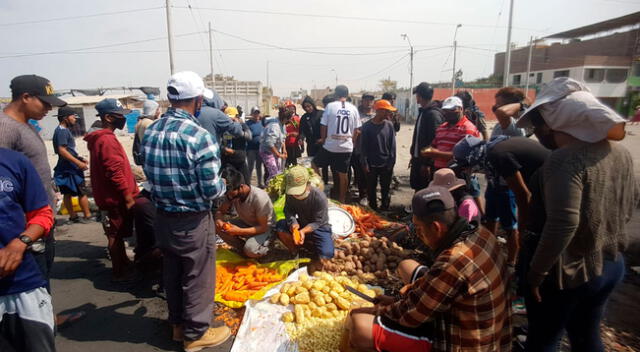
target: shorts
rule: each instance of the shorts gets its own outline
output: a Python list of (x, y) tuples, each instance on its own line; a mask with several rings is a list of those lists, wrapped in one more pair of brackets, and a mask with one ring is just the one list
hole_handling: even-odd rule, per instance
[[(335, 249), (330, 226), (323, 226), (311, 233), (306, 235), (303, 247), (313, 253), (314, 257), (322, 259), (328, 259), (333, 258)], [(285, 219), (277, 221), (276, 226), (276, 232), (290, 233), (290, 227)]]
[(74, 191), (68, 187), (63, 185), (58, 186), (59, 189), (61, 194), (80, 197), (88, 194), (88, 192), (85, 181), (81, 183), (76, 185), (77, 190), (75, 191)]
[(0, 329), (0, 351), (28, 351), (51, 352), (55, 351), (54, 332), (54, 315), (50, 296), (44, 286), (24, 292), (0, 296)]
[(419, 265), (419, 266), (415, 268), (411, 276), (410, 283), (412, 284), (416, 282), (416, 281), (427, 273), (429, 269), (428, 267), (423, 265)]
[(486, 209), (485, 216), (488, 221), (495, 222), (499, 221), (499, 222), (503, 230), (513, 230), (517, 229), (517, 212), (515, 196), (511, 190), (504, 186), (488, 186), (485, 193), (486, 205)]
[(105, 210), (101, 209), (105, 214), (102, 221), (103, 228), (107, 237), (124, 238), (132, 236), (133, 232), (133, 226), (134, 222), (133, 209), (127, 209), (124, 207), (111, 208)]
[(432, 350), (432, 343), (433, 329), (431, 324), (424, 324), (417, 328), (408, 328), (394, 322), (384, 317), (375, 316), (372, 331), (374, 346), (377, 351), (385, 351), (392, 352), (397, 351), (428, 352)]
[(331, 152), (322, 147), (318, 151), (313, 160), (313, 162), (316, 166), (321, 168), (323, 167), (330, 166), (333, 171), (340, 173), (347, 173), (350, 167), (351, 155), (353, 153), (337, 153)]

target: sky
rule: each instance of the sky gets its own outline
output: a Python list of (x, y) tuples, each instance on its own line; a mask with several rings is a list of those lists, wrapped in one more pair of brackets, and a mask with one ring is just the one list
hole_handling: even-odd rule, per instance
[[(191, 70), (203, 76), (210, 73), (208, 23), (212, 22), (214, 51), (214, 72), (245, 80), (266, 82), (268, 61), (269, 82), (277, 96), (288, 96), (292, 90), (334, 87), (336, 80), (354, 90), (379, 90), (379, 80), (388, 77), (398, 82), (399, 87), (409, 87), (409, 43), (401, 35), (406, 34), (414, 48), (414, 83), (450, 81), (453, 62), (452, 46), (456, 24), (462, 24), (457, 33), (456, 67), (462, 70), (465, 82), (493, 73), (493, 55), (506, 47), (509, 0), (450, 0), (446, 1), (414, 0), (387, 1), (377, 0), (246, 0), (224, 1), (198, 0), (171, 0), (176, 71)], [(163, 88), (170, 75), (165, 0), (67, 0), (63, 1), (35, 0), (28, 1), (0, 0), (0, 96), (10, 96), (9, 81), (16, 75), (34, 73), (49, 78), (56, 89), (82, 89), (128, 86), (154, 86)], [(520, 46), (527, 44), (531, 36), (539, 37), (640, 11), (640, 0), (515, 0), (512, 41)]]

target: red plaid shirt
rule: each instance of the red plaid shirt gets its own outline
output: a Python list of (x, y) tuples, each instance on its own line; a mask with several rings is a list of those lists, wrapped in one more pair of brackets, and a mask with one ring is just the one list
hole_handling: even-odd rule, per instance
[(404, 326), (415, 328), (427, 322), (435, 322), (435, 331), (433, 347), (435, 351), (511, 351), (511, 331), (510, 308), (508, 295), (506, 256), (504, 248), (499, 244), (495, 235), (485, 229), (473, 230), (466, 238), (441, 253), (425, 275), (416, 281), (402, 299), (389, 306), (380, 307), (378, 313)]
[[(480, 137), (480, 133), (474, 124), (464, 115), (458, 122), (458, 123), (453, 126), (446, 122), (439, 126), (436, 130), (435, 138), (432, 142), (433, 147), (440, 151), (447, 152), (451, 152), (453, 149), (456, 143), (463, 139), (467, 135), (471, 135), (476, 137)], [(444, 168), (448, 166), (448, 160), (440, 158), (435, 158), (434, 166), (437, 168)]]

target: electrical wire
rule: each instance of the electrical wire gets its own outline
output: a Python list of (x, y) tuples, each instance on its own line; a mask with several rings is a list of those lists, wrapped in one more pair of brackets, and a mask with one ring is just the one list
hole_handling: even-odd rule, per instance
[[(444, 25), (448, 26), (457, 24), (458, 23), (435, 22), (400, 19), (367, 17), (349, 16), (328, 15), (304, 13), (285, 12), (261, 10), (241, 9), (224, 8), (204, 7), (198, 8), (202, 10), (238, 13), (248, 13), (268, 15), (277, 15), (301, 17), (324, 18), (344, 20), (372, 21), (377, 22), (411, 24), (434, 25)], [(465, 23), (465, 27), (493, 28), (493, 25), (473, 24), (469, 24)], [(538, 31), (537, 29), (517, 27), (512, 27), (515, 29), (519, 29), (531, 31)], [(184, 6), (173, 6), (173, 8), (184, 9)]]
[(104, 16), (124, 14), (134, 13), (160, 9), (165, 9), (164, 5), (159, 7), (155, 7), (139, 9), (124, 10), (91, 14), (86, 15), (51, 18), (45, 19), (24, 21), (18, 22), (0, 23), (0, 27), (4, 27), (21, 25), (46, 23), (62, 21), (78, 19)]

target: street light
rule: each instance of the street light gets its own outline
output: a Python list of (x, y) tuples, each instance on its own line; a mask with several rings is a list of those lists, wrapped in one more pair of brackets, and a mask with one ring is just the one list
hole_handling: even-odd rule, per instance
[(414, 101), (411, 96), (411, 94), (413, 87), (413, 63), (414, 49), (407, 34), (401, 34), (401, 37), (408, 42), (410, 49), (410, 72), (409, 95), (409, 112), (408, 114), (405, 110), (405, 116), (406, 116), (408, 120), (413, 120), (411, 115), (409, 114), (412, 114), (414, 110), (413, 109), (413, 101)]
[(332, 68), (330, 71), (334, 72), (335, 76), (335, 84), (337, 87), (338, 83), (338, 77), (337, 72), (336, 70)]
[(453, 63), (452, 84), (452, 95), (456, 94), (455, 93), (456, 73), (456, 61), (457, 47), (457, 43), (456, 39), (458, 30), (462, 25), (461, 24), (457, 24), (456, 28), (455, 28), (453, 44), (453, 52), (454, 50), (453, 57)]

